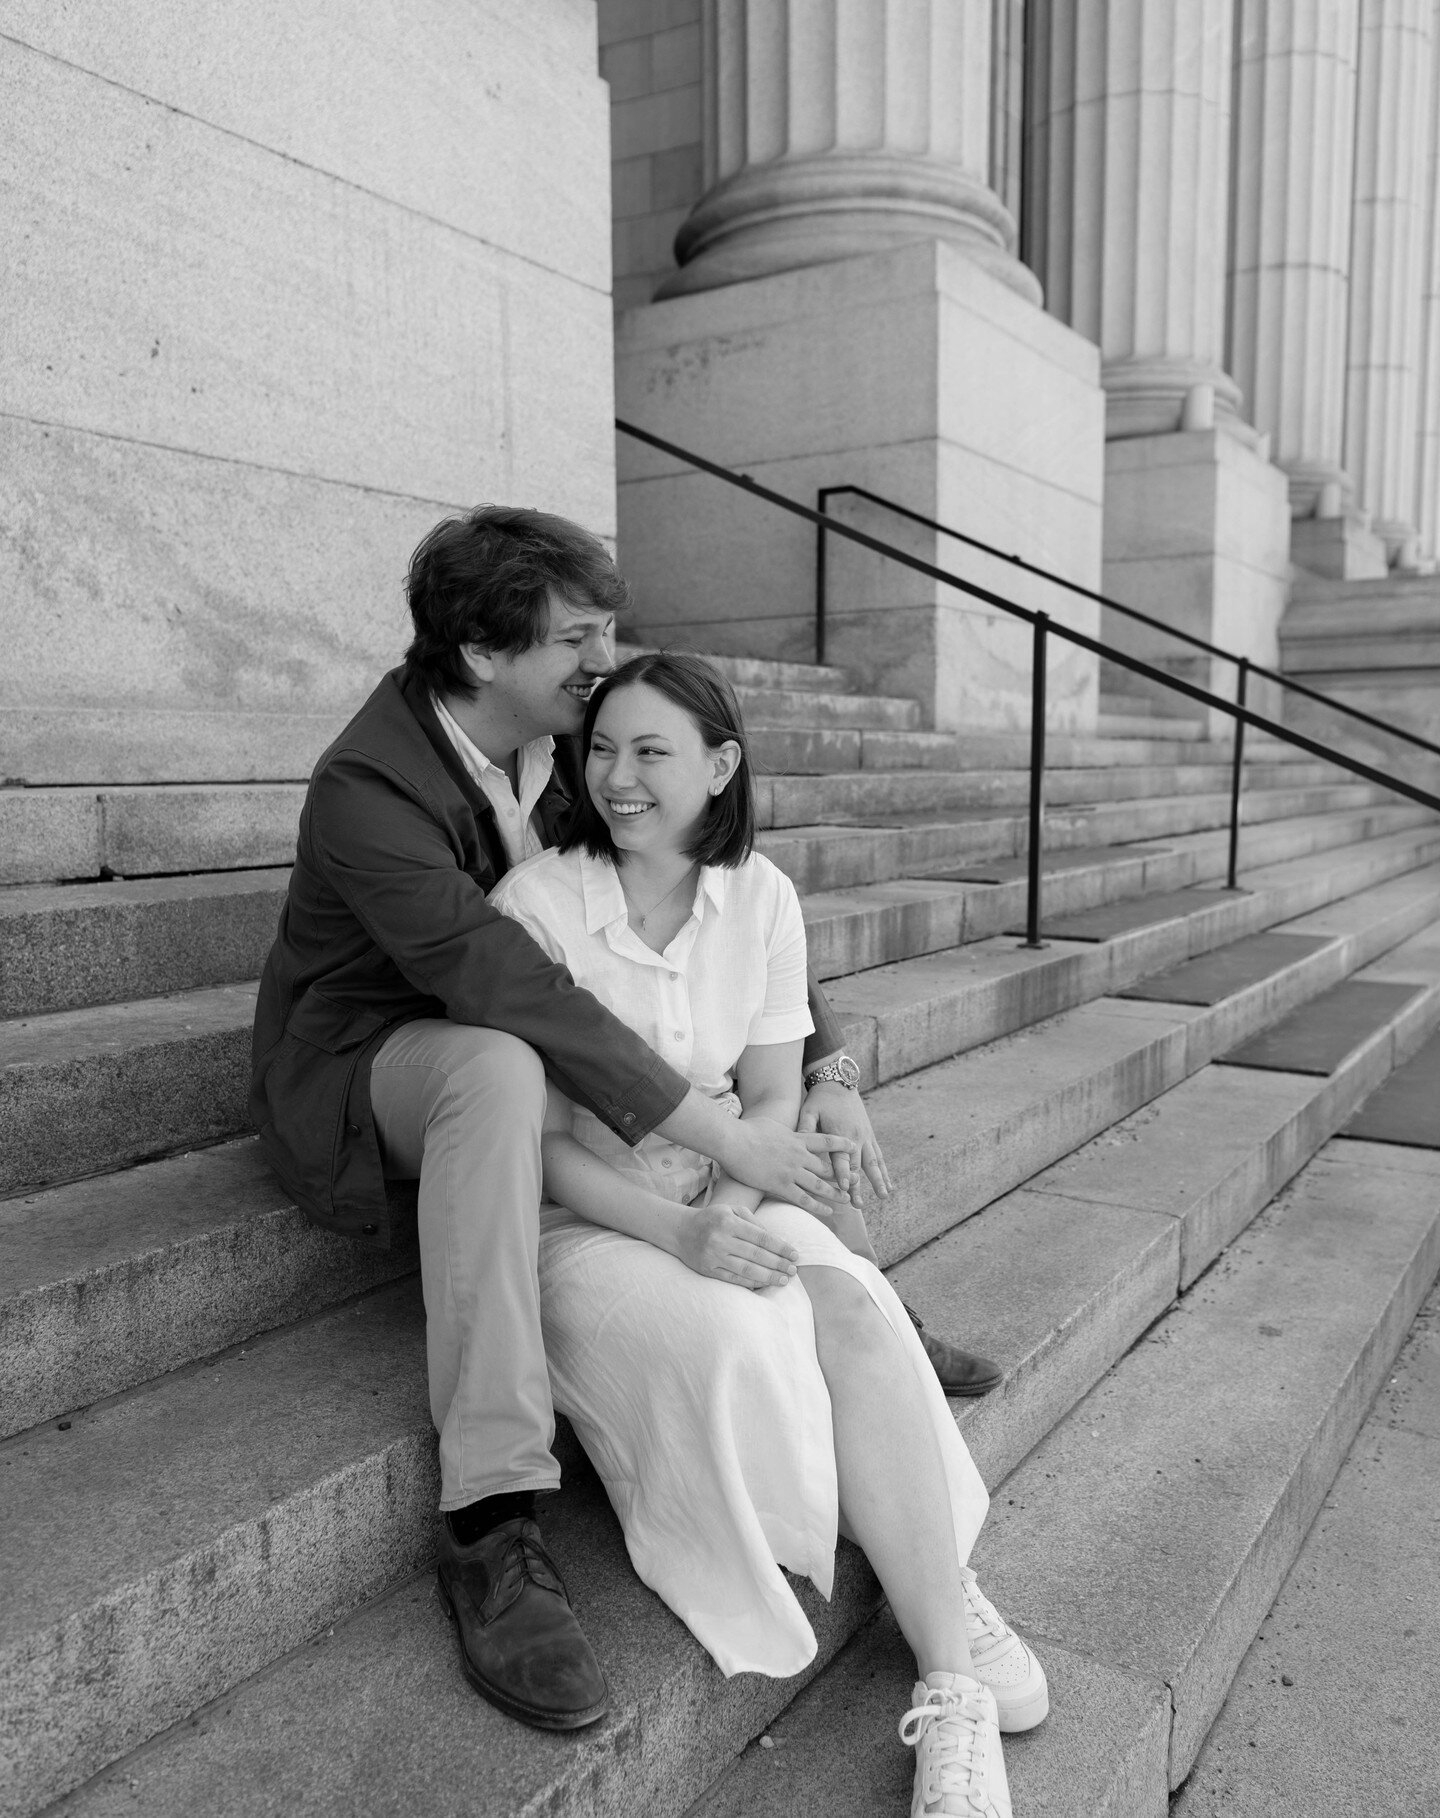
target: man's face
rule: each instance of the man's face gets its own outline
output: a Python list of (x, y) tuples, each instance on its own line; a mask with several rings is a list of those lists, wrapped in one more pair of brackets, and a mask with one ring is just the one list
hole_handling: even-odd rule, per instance
[(469, 653), (478, 673), (489, 682), (488, 708), (504, 719), (523, 743), (545, 735), (578, 734), (582, 724), (586, 702), (597, 680), (614, 670), (614, 616), (587, 606), (573, 606), (551, 594), (548, 632), (540, 643), (523, 652)]

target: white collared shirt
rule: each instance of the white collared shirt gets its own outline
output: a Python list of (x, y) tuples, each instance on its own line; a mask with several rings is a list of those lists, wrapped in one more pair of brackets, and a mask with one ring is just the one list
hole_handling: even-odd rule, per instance
[[(771, 861), (756, 853), (738, 868), (701, 867), (689, 918), (661, 954), (649, 948), (629, 926), (624, 896), (615, 866), (579, 851), (548, 851), (509, 872), (490, 894), (489, 902), (522, 924), (545, 950), (698, 1089), (740, 1111), (733, 1094), (734, 1068), (745, 1047), (799, 1040), (811, 1032), (803, 919), (793, 884)], [(708, 1158), (651, 1133), (632, 1150), (591, 1114), (577, 1107), (575, 1135), (622, 1172), (644, 1178), (651, 1189), (677, 1201), (689, 1201), (710, 1181)]]
[(437, 716), (465, 768), (490, 803), (507, 859), (512, 867), (545, 850), (544, 836), (534, 823), (534, 809), (554, 770), (554, 739), (547, 735), (520, 747), (518, 771), (520, 790), (518, 803), (506, 771), (487, 758), (462, 729), (437, 695), (432, 697)]

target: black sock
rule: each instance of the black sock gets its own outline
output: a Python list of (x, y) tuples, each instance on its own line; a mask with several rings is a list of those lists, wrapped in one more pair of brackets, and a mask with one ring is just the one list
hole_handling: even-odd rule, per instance
[(520, 1491), (501, 1493), (476, 1501), (460, 1509), (448, 1512), (446, 1518), (451, 1535), (457, 1544), (464, 1546), (471, 1545), (500, 1524), (518, 1517), (535, 1518), (535, 1491)]

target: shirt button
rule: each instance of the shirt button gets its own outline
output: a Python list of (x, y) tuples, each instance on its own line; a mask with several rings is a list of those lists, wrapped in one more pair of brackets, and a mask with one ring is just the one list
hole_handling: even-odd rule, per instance
[(683, 1031), (679, 1030), (675, 1030), (673, 1039), (677, 1041), (684, 1041), (684, 1036)]
[(679, 974), (673, 971), (668, 974), (670, 982), (678, 982)]
[(668, 1158), (662, 1158), (662, 1167), (667, 1168), (673, 1167), (671, 1159), (667, 1157)]

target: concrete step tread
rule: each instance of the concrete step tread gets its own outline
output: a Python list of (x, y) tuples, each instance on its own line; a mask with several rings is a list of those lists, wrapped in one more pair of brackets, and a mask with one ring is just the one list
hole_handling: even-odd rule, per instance
[[(848, 670), (837, 666), (699, 652), (705, 661), (715, 666), (734, 684), (760, 689), (809, 690), (834, 693), (854, 693), (852, 679)], [(654, 654), (659, 647), (625, 643), (616, 646), (617, 665), (643, 654)]]
[[(411, 1239), (389, 1254), (374, 1253), (307, 1227), (271, 1181), (252, 1140), (0, 1201), (0, 1363), (10, 1386), (5, 1431), (17, 1429), (342, 1298), (414, 1266)], [(906, 1076), (1119, 987), (1149, 967), (1274, 915), (1283, 898), (1254, 895), (1205, 905), (1170, 922), (1165, 943), (1149, 928), (1103, 949), (1091, 943), (1058, 943), (1038, 954), (1004, 939), (862, 975), (836, 994), (836, 1007), (868, 1081)], [(1316, 947), (1209, 1010), (1208, 1021), (1185, 1032), (1191, 1061), (1253, 1031), (1407, 936), (1440, 912), (1440, 864), (1332, 905), (1333, 924), (1307, 916)], [(1053, 1071), (1054, 1054), (1021, 1078), (1020, 1096), (989, 1107), (1002, 1121), (1023, 1111), (1026, 1093), (1051, 1102), (1055, 1117), (1088, 1077), (1082, 1033), (1079, 1081)], [(871, 1103), (887, 1145), (883, 1103)], [(1161, 1027), (1172, 1027), (1172, 1007), (1159, 1005)], [(993, 1157), (976, 1177), (993, 1185)], [(904, 1246), (903, 1226), (896, 1225), (890, 1241)], [(1344, 879), (1332, 865), (1326, 882)]]
[(734, 690), (748, 729), (794, 726), (813, 727), (827, 726), (905, 730), (919, 729), (921, 718), (919, 703), (909, 698), (797, 688), (753, 687), (737, 683)]
[[(1080, 1809), (1127, 1818), (1162, 1818), (1299, 1546), (1367, 1406), (1440, 1266), (1440, 1156), (1427, 1169), (1344, 1152), (1362, 1145), (1330, 1144), (1187, 1294), (1007, 1478), (973, 1557), (989, 1595), (1056, 1665), (1051, 1718), (1039, 1730), (1004, 1742), (1016, 1811), (1063, 1818)], [(907, 1656), (885, 1620), (872, 1624), (772, 1730), (772, 1748), (751, 1746), (696, 1810), (694, 1818), (795, 1810), (800, 1787), (809, 1806), (849, 1818), (888, 1808), (905, 1787), (892, 1749), (894, 1678)], [(1058, 1722), (1070, 1682), (1087, 1717), (1086, 1678), (1079, 1661), (1105, 1685), (1101, 1709), (1125, 1719), (1106, 1734), (1108, 1762), (1079, 1752), (1081, 1780), (1096, 1790), (1076, 1804), (1070, 1725)], [(844, 1742), (827, 1753), (817, 1745), (832, 1688), (846, 1712)]]
[(1113, 1667), (1168, 1683), (1176, 1703), (1169, 1762), (1172, 1788), (1186, 1776), (1242, 1656), (1270, 1605), (1359, 1423), (1440, 1268), (1440, 1166), (1432, 1153), (1349, 1144), (1323, 1151), (1185, 1299), (1040, 1446), (1007, 1485), (984, 1546), (988, 1574), (1018, 1623)]
[(0, 890), (0, 1017), (50, 1011), (255, 977), (270, 945), (289, 873), (288, 867), (67, 886), (29, 885)]
[[(1237, 1671), (1228, 1698), (1175, 1802), (1175, 1818), (1268, 1818), (1284, 1812), (1418, 1812), (1440, 1810), (1440, 1729), (1432, 1693), (1440, 1665), (1440, 1549), (1434, 1544), (1434, 1485), (1440, 1475), (1440, 1292), (1433, 1291), (1355, 1440), (1276, 1601)], [(1365, 1612), (1361, 1622), (1336, 1623), (1336, 1608)], [(1383, 1697), (1355, 1697), (1356, 1684), (1385, 1688)]]
[[(425, 1581), (402, 1588), (256, 1679), (78, 1793), (68, 1810), (250, 1811), (248, 1790), (276, 1772), (288, 1787), (304, 1782), (318, 1711), (329, 1710), (346, 1737), (326, 1750), (333, 1791), (316, 1790), (319, 1810), (344, 1808), (364, 1772), (376, 1776), (402, 1800), (415, 1772), (437, 1772), (425, 1739), (443, 1723), (455, 1727), (460, 1762), (487, 1795), (484, 1810), (555, 1811), (584, 1784), (602, 1788), (597, 1811), (675, 1811), (699, 1790), (673, 1758), (662, 1795), (648, 1778), (655, 1756), (625, 1765), (636, 1748), (610, 1732), (613, 1726), (644, 1737), (663, 1757), (665, 1717), (640, 1714), (662, 1687), (680, 1688), (665, 1707), (686, 1759), (700, 1760), (707, 1780), (792, 1697), (797, 1685), (744, 1679), (724, 1684), (679, 1627), (645, 1596), (617, 1559), (613, 1524), (600, 1511), (583, 1547), (574, 1547), (564, 1514), (586, 1495), (574, 1472), (548, 1526), (582, 1614), (619, 1692), (616, 1713), (568, 1763), (550, 1740), (507, 1729), (487, 1710), (456, 1726), (465, 1695)], [(1180, 1205), (1156, 1212), (1040, 1191), (1013, 1193), (891, 1274), (938, 1324), (1000, 1354), (1009, 1371), (999, 1396), (956, 1410), (988, 1480), (996, 1485), (1036, 1439), (1035, 1422), (1059, 1417), (1173, 1297), (1179, 1268)], [(170, 1428), (186, 1395), (245, 1395), (242, 1446), (255, 1426), (249, 1405), (278, 1391), (328, 1421), (334, 1395), (309, 1396), (292, 1371), (301, 1344), (330, 1381), (346, 1381), (362, 1404), (368, 1392), (381, 1421), (392, 1421), (392, 1334), (406, 1318), (403, 1285), (334, 1318), (169, 1380)], [(1301, 1106), (1279, 1083), (1265, 1117), (1256, 1117), (1190, 1189), (1193, 1202), (1211, 1199), (1236, 1173), (1235, 1152), (1267, 1141)], [(867, 1611), (843, 1573), (836, 1606), (819, 1613), (823, 1656)], [(1080, 1647), (1073, 1673), (1050, 1648), (1055, 1686), (1091, 1684), (1114, 1716), (1112, 1669), (1091, 1670)], [(145, 1450), (117, 1434), (128, 1409), (159, 1389), (151, 1389), (86, 1417), (118, 1426), (105, 1448), (125, 1466)], [(380, 1657), (393, 1664), (379, 1710), (353, 1692)], [(1147, 1693), (1125, 1708), (1127, 1730), (1160, 1705)], [(225, 1432), (237, 1422), (224, 1418), (190, 1420), (193, 1435)], [(391, 1724), (403, 1718), (415, 1747), (391, 1749)], [(264, 1481), (270, 1494), (297, 1450), (292, 1446)], [(76, 1472), (53, 1432), (44, 1435), (63, 1471)], [(483, 1728), (489, 1756), (471, 1754), (473, 1726)], [(409, 1312), (418, 1378), (418, 1314), (411, 1293)], [(746, 1686), (756, 1692), (737, 1720), (733, 1699)], [(1169, 1139), (1185, 1141), (1186, 1119), (1171, 1119)], [(1071, 1725), (1059, 1721), (1040, 1733), (1062, 1741)], [(358, 1377), (349, 1362), (352, 1346), (367, 1362)], [(184, 1463), (173, 1437), (160, 1453)], [(186, 1584), (205, 1581), (190, 1562)], [(634, 1704), (635, 1681), (653, 1669)], [(222, 1476), (233, 1503), (234, 1477)]]
[[(253, 985), (237, 985), (0, 1022), (0, 1191), (16, 1192), (49, 1181), (95, 1173), (240, 1132), (244, 1127)], [(1023, 901), (1023, 886), (950, 886), (922, 882), (915, 887), (879, 891), (879, 900), (830, 905), (829, 920), (815, 924), (816, 959), (824, 975), (935, 951), (1004, 924)], [(1137, 946), (1109, 947), (1102, 961), (1053, 955), (1056, 964), (1018, 997), (1000, 973), (987, 978), (988, 1006), (969, 1039), (983, 1040), (1137, 975), (1116, 970), (1117, 955), (1148, 956), (1152, 970), (1189, 956), (1169, 923)], [(1342, 890), (1352, 890), (1435, 856), (1440, 839), (1421, 831), (1391, 835), (1356, 853), (1274, 880), (1282, 893), (1266, 910), (1270, 918), (1303, 912)], [(867, 1004), (850, 1034), (871, 1077), (907, 1071), (954, 1051), (965, 1008), (949, 976), (926, 983), (939, 1008), (923, 1031), (881, 1026)], [(1223, 913), (1235, 933), (1250, 932), (1264, 920), (1256, 898)], [(1100, 889), (1093, 878), (1077, 880), (1076, 890)], [(1167, 881), (1157, 868), (1147, 878), (1153, 888)], [(912, 1026), (918, 1018), (913, 1004), (904, 1013)], [(1150, 859), (1136, 860), (1142, 881)]]

